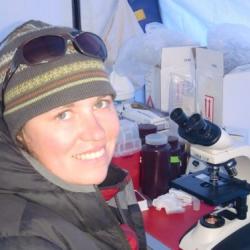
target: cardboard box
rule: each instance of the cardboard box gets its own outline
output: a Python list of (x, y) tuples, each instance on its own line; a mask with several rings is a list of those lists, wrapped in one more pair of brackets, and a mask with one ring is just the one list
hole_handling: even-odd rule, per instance
[(222, 125), (222, 109), (223, 87), (223, 54), (220, 52), (211, 50), (204, 48), (185, 46), (183, 47), (176, 47), (164, 48), (162, 51), (161, 74), (160, 109), (164, 111), (169, 111), (178, 106), (184, 109), (187, 115), (190, 115), (195, 112), (202, 113), (203, 117), (219, 125)]

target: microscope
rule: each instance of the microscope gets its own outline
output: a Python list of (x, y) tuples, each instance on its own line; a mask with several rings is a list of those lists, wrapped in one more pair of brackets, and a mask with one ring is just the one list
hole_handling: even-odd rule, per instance
[(179, 245), (182, 250), (209, 250), (250, 249), (250, 213), (248, 210), (250, 203), (250, 145), (245, 145), (228, 134), (216, 124), (202, 118), (201, 114), (195, 113), (188, 118), (181, 108), (175, 108), (170, 115), (171, 119), (178, 124), (178, 132), (181, 137), (190, 143), (190, 155), (206, 164), (206, 168), (202, 170), (185, 175), (172, 181), (171, 186), (184, 191), (215, 207), (212, 212), (202, 217), (182, 238)]

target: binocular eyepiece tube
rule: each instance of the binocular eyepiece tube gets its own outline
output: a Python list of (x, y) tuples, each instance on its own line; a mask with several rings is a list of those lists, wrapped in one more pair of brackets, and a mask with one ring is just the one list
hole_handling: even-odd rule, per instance
[(180, 136), (188, 141), (188, 142), (205, 146), (210, 146), (216, 143), (219, 139), (221, 135), (221, 129), (216, 125), (207, 120), (203, 119), (201, 115), (199, 113), (195, 113), (188, 117), (181, 108), (176, 108), (170, 113), (170, 117), (174, 122), (178, 124), (178, 132)]

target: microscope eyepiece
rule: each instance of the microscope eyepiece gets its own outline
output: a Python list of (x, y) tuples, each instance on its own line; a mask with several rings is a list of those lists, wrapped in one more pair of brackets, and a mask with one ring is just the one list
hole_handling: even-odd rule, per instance
[(183, 128), (185, 127), (187, 122), (188, 122), (188, 118), (181, 108), (175, 108), (172, 112), (171, 111), (170, 118), (181, 127)]
[(205, 131), (207, 126), (207, 124), (200, 114), (196, 113), (192, 115), (191, 115), (189, 119), (188, 120), (186, 127), (186, 132), (189, 132), (193, 130), (197, 130), (196, 131), (201, 133)]
[(216, 125), (207, 120), (203, 119), (201, 115), (199, 113), (195, 113), (188, 117), (181, 108), (175, 108), (170, 114), (170, 118), (175, 122), (178, 124), (178, 132), (181, 137), (185, 139), (189, 142), (193, 144), (198, 144), (204, 146), (210, 146), (214, 144), (220, 139), (221, 133), (221, 129)]

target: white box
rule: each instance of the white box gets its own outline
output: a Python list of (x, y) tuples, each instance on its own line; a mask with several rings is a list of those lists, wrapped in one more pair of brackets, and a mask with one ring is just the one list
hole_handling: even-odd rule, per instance
[(223, 125), (227, 127), (231, 127), (238, 128), (250, 131), (250, 65), (245, 65), (240, 67), (239, 67), (224, 76), (223, 85), (223, 90), (224, 94), (223, 99)]
[[(220, 52), (204, 48), (186, 46), (182, 47), (176, 47), (164, 48), (162, 51), (161, 74), (161, 109), (164, 111), (171, 111), (176, 106), (170, 107), (169, 103), (178, 103), (177, 95), (173, 95), (177, 90), (170, 86), (175, 86), (178, 81), (182, 84), (182, 82), (186, 84), (182, 86), (179, 92), (179, 96), (182, 100), (179, 103), (179, 107), (183, 108), (187, 115), (190, 115), (195, 112), (198, 112), (202, 114), (204, 118), (221, 125), (222, 121), (222, 109), (223, 87), (223, 54)], [(171, 99), (171, 98), (175, 98), (173, 102)]]
[[(176, 106), (169, 106), (170, 98), (174, 97), (170, 95), (171, 91), (171, 84), (172, 80), (177, 79), (179, 76), (181, 82), (181, 78), (191, 83), (191, 84), (195, 84), (195, 64), (194, 55), (192, 51), (192, 47), (171, 47), (162, 49), (161, 68), (161, 94), (160, 98), (161, 102), (161, 110), (168, 112), (172, 110)], [(191, 106), (186, 103), (180, 104), (186, 113), (190, 114), (195, 111), (195, 103), (193, 99)], [(182, 98), (182, 90), (179, 90), (176, 95), (176, 99), (178, 98)]]
[(196, 73), (197, 101), (198, 107), (197, 112), (201, 113), (204, 118), (210, 121), (215, 123), (220, 126), (222, 126), (223, 114), (223, 77), (224, 73), (223, 56), (222, 52), (207, 49), (203, 48), (196, 48)]

